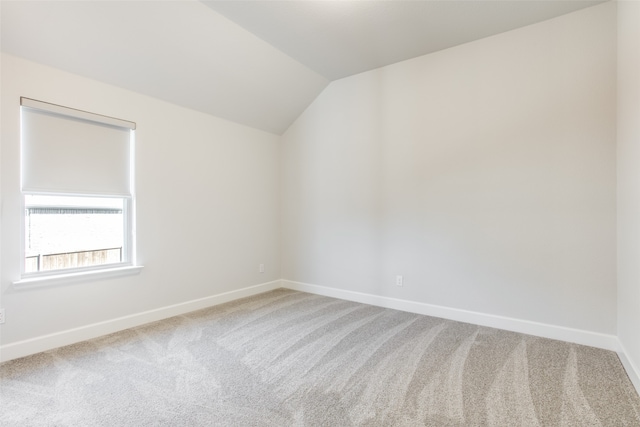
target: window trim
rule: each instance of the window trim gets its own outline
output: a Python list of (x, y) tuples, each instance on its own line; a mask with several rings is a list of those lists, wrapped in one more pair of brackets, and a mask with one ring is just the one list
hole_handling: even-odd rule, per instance
[[(128, 168), (129, 190), (128, 194), (120, 194), (82, 193), (51, 191), (26, 191), (22, 189), (23, 159), (23, 143), (22, 138), (24, 125), (21, 117), (20, 152), (21, 161), (20, 178), (20, 206), (21, 210), (20, 221), (20, 279), (11, 283), (17, 288), (51, 285), (81, 281), (94, 280), (141, 273), (142, 266), (137, 265), (136, 234), (135, 158), (135, 135), (136, 123), (124, 120), (23, 97), (21, 97), (21, 112), (23, 107), (42, 110), (65, 116), (129, 129), (129, 163)], [(90, 266), (33, 272), (26, 273), (25, 268), (26, 244), (25, 239), (26, 229), (25, 219), (26, 195), (40, 195), (64, 197), (118, 198), (123, 200), (123, 238), (122, 261), (117, 263), (102, 264)]]
[(24, 277), (19, 280), (11, 282), (15, 289), (31, 288), (36, 287), (66, 284), (99, 280), (105, 279), (139, 274), (144, 267), (140, 265), (132, 265), (108, 264), (109, 267), (104, 267), (100, 269), (96, 269), (80, 271), (77, 269), (71, 273), (71, 269), (61, 270), (54, 270), (52, 271), (63, 272), (58, 274), (51, 274), (44, 276), (34, 276)]

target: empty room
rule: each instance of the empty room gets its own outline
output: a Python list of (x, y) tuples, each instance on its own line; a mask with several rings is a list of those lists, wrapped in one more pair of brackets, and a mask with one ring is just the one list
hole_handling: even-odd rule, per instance
[(0, 0), (0, 426), (640, 426), (640, 0), (524, 0), (62, 1)]

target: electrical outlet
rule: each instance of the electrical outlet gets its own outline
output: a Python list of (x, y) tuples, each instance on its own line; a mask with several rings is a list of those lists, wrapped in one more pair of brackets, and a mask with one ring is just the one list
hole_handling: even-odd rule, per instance
[(264, 273), (265, 272), (265, 268), (264, 264), (259, 264), (259, 271), (260, 273)]
[(403, 276), (401, 275), (397, 275), (396, 278), (396, 286), (403, 286)]
[(4, 308), (0, 308), (0, 324), (6, 323), (5, 322), (5, 310)]

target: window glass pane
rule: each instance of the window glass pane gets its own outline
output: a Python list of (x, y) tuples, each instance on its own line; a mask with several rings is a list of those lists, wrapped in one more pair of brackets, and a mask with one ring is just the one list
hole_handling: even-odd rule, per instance
[(84, 267), (122, 262), (125, 229), (124, 208), (125, 199), (119, 198), (51, 196), (33, 195), (25, 195), (25, 273)]

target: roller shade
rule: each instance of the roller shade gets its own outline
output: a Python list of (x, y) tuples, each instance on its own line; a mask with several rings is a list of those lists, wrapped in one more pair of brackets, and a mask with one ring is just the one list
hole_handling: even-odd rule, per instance
[(81, 194), (130, 195), (131, 130), (135, 129), (135, 123), (21, 97), (22, 142), (22, 189), (26, 192), (47, 192)]

